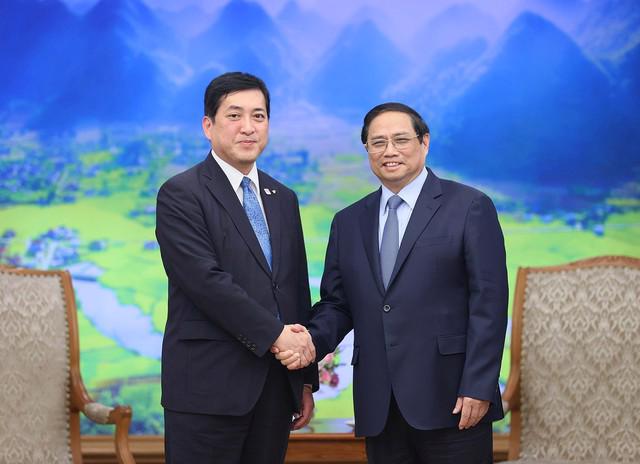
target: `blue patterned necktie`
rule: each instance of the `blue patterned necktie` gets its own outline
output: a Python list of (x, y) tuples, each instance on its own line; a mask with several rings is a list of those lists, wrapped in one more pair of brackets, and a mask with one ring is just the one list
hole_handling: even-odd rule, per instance
[(384, 226), (380, 250), (380, 259), (382, 278), (385, 290), (387, 289), (397, 256), (399, 248), (399, 233), (397, 213), (397, 208), (404, 202), (398, 195), (394, 195), (389, 198), (387, 203), (388, 211), (387, 219)]
[(252, 227), (261, 247), (269, 267), (271, 269), (272, 261), (272, 254), (269, 233), (265, 219), (256, 196), (251, 187), (251, 179), (248, 177), (243, 177), (241, 184), (243, 192), (243, 206)]

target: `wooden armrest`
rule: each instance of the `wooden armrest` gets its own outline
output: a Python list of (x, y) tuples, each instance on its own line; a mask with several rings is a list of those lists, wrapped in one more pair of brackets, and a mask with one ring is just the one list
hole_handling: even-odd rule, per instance
[(510, 411), (510, 406), (509, 402), (503, 399), (502, 402), (502, 404), (503, 410), (505, 414)]
[(100, 403), (94, 402), (89, 402), (84, 405), (82, 412), (92, 421), (101, 424), (113, 424), (116, 422), (109, 421), (111, 413), (114, 409), (113, 407), (109, 407)]
[(519, 368), (512, 365), (511, 369), (505, 390), (502, 396), (502, 403), (505, 414), (510, 411), (517, 411), (520, 407), (520, 372)]
[(83, 405), (83, 413), (91, 420), (100, 424), (115, 424), (116, 428), (115, 433), (115, 446), (119, 464), (135, 464), (135, 462), (129, 448), (128, 439), (128, 433), (132, 415), (132, 409), (128, 406), (117, 406), (111, 407), (95, 402), (88, 402)]
[(127, 418), (131, 420), (132, 414), (131, 408), (128, 406), (117, 406), (111, 407), (95, 402), (89, 402), (84, 405), (83, 412), (88, 418), (94, 422), (101, 424), (117, 424), (118, 422)]

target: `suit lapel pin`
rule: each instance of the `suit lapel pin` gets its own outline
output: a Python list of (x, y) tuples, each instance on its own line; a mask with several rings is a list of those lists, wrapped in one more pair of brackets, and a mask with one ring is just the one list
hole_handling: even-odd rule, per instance
[(264, 190), (265, 194), (270, 195), (271, 195), (271, 190), (267, 188), (262, 189)]

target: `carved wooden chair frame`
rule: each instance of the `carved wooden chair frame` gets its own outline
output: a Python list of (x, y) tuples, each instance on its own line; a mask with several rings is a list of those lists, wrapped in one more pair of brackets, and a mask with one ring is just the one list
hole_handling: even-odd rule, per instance
[(70, 398), (69, 425), (70, 445), (73, 462), (82, 463), (80, 424), (80, 411), (95, 423), (115, 425), (115, 450), (119, 464), (135, 464), (134, 459), (129, 449), (128, 434), (132, 416), (132, 409), (128, 406), (121, 406), (109, 407), (95, 402), (88, 393), (82, 380), (80, 369), (79, 333), (77, 319), (77, 311), (74, 292), (71, 277), (68, 271), (60, 270), (36, 270), (16, 268), (0, 264), (0, 272), (6, 272), (16, 275), (39, 276), (58, 276), (61, 282), (68, 326), (69, 356), (69, 378)]
[(622, 256), (602, 256), (577, 261), (562, 265), (538, 267), (523, 267), (518, 269), (512, 313), (511, 355), (509, 376), (503, 396), (503, 404), (506, 412), (511, 411), (508, 460), (516, 460), (520, 457), (521, 435), (520, 385), (523, 313), (523, 309), (525, 302), (525, 292), (527, 284), (527, 278), (530, 274), (542, 272), (553, 272), (598, 267), (631, 267), (640, 269), (640, 259)]

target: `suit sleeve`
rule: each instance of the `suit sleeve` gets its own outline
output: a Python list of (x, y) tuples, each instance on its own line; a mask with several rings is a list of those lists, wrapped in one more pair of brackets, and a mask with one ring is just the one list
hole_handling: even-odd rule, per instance
[(492, 400), (495, 396), (499, 376), (507, 322), (508, 288), (504, 240), (494, 205), (486, 195), (481, 195), (472, 202), (467, 213), (464, 235), (464, 254), (468, 281), (469, 297), (466, 359), (458, 395), (484, 400)]
[(218, 263), (211, 233), (207, 227), (201, 206), (194, 192), (175, 182), (169, 181), (163, 185), (158, 194), (157, 209), (156, 235), (159, 245), (164, 266), (170, 281), (179, 287), (206, 317), (239, 339), (248, 339), (255, 344), (253, 352), (259, 356), (264, 355), (283, 329), (283, 324), (268, 311), (249, 296)]
[[(299, 280), (298, 291), (299, 298), (298, 307), (298, 311), (301, 325), (308, 326), (311, 314), (311, 300), (309, 284), (308, 267), (304, 240), (304, 236), (300, 214), (298, 199), (294, 194), (296, 229), (297, 245), (299, 260), (298, 268), (299, 270), (298, 276)], [(318, 364), (315, 362), (303, 369), (303, 375), (304, 383), (312, 386), (312, 391), (317, 391), (319, 387)]]
[(352, 317), (343, 286), (339, 258), (339, 238), (338, 215), (332, 222), (330, 235), (326, 253), (324, 270), (321, 282), (320, 294), (321, 300), (314, 305), (312, 318), (309, 327), (316, 347), (317, 359), (321, 359), (328, 354), (334, 351), (340, 342), (353, 327)]

